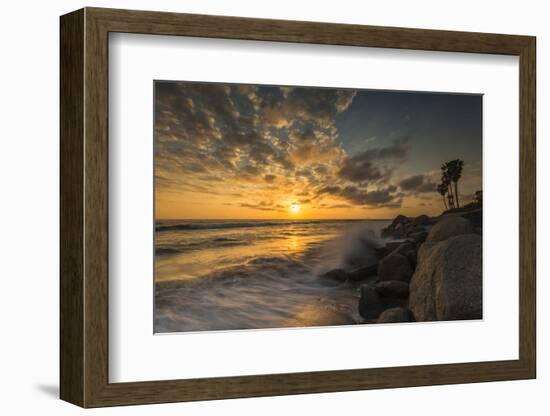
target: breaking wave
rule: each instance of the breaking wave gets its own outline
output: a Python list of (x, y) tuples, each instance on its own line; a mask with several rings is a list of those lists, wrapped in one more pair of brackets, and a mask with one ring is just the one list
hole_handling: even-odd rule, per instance
[(376, 221), (275, 221), (253, 222), (253, 226), (244, 226), (247, 222), (235, 222), (202, 224), (202, 228), (172, 229), (173, 233), (159, 233), (157, 244), (155, 299), (155, 332), (171, 332), (330, 325), (336, 323), (354, 323), (359, 319), (356, 309), (358, 293), (357, 286), (329, 284), (318, 275), (333, 268), (352, 270), (375, 262), (375, 248), (381, 246), (380, 230), (388, 222)]

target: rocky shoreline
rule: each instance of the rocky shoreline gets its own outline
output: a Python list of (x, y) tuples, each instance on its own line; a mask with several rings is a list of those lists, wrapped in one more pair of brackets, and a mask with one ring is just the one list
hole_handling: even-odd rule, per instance
[(411, 218), (401, 215), (397, 216), (388, 227), (382, 230), (382, 237), (389, 239), (385, 245), (376, 249), (377, 263), (352, 271), (335, 269), (323, 274), (321, 278), (336, 285), (343, 284), (356, 285), (359, 293), (358, 310), (361, 319), (359, 323), (385, 323), (482, 319), (482, 207), (474, 207), (470, 209), (451, 210), (438, 217), (419, 216)]

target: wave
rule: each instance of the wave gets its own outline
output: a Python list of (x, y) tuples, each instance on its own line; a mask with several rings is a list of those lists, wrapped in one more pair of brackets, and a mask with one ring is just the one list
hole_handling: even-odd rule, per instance
[(155, 254), (160, 256), (165, 255), (173, 255), (192, 251), (215, 248), (236, 246), (246, 244), (246, 241), (241, 240), (229, 237), (219, 237), (209, 240), (196, 241), (185, 243), (180, 242), (169, 245), (156, 247)]
[(219, 285), (223, 285), (227, 284), (234, 287), (250, 284), (254, 285), (262, 281), (264, 285), (267, 281), (276, 282), (281, 285), (285, 284), (284, 280), (293, 277), (295, 282), (301, 280), (296, 277), (301, 276), (307, 278), (307, 280), (314, 278), (309, 267), (301, 261), (290, 256), (280, 255), (266, 256), (258, 257), (247, 259), (242, 259), (241, 263), (208, 272), (196, 279), (182, 280), (172, 280), (156, 282), (157, 289), (170, 290), (188, 288), (209, 288)]
[(168, 224), (157, 224), (155, 229), (160, 232), (164, 231), (183, 230), (200, 230), (219, 229), (238, 228), (261, 227), (283, 226), (290, 225), (296, 225), (319, 224), (329, 222), (342, 222), (347, 221), (352, 222), (358, 220), (341, 220), (337, 221), (317, 220), (306, 220), (302, 221), (296, 220), (288, 220), (286, 221), (251, 221), (219, 222), (188, 222)]
[(315, 274), (322, 274), (332, 269), (341, 268), (347, 271), (352, 271), (358, 268), (372, 265), (377, 262), (376, 253), (376, 249), (382, 247), (385, 243), (385, 239), (380, 236), (380, 230), (385, 223), (374, 224), (372, 222), (359, 227), (349, 228), (336, 239), (328, 242), (323, 248), (322, 259), (314, 266)]
[[(155, 282), (155, 332), (168, 332), (267, 328), (293, 326), (315, 326), (331, 324), (332, 320), (326, 316), (346, 316), (346, 322), (356, 322), (359, 318), (357, 311), (358, 287), (348, 283), (337, 284), (321, 277), (323, 273), (335, 268), (342, 268), (348, 271), (373, 264), (376, 260), (376, 248), (383, 244), (384, 239), (380, 238), (380, 229), (388, 222), (370, 222), (346, 224), (341, 221), (323, 222), (327, 227), (312, 225), (310, 234), (304, 235), (305, 241), (289, 251), (289, 245), (274, 243), (272, 239), (287, 238), (294, 242), (292, 236), (281, 236), (282, 229), (275, 229), (273, 233), (257, 228), (250, 237), (248, 232), (215, 233), (215, 238), (209, 238), (183, 246), (179, 245), (179, 250), (191, 250), (191, 246), (203, 248), (229, 244), (244, 244), (251, 248), (230, 255), (230, 261), (226, 262), (223, 252), (219, 252), (191, 272), (186, 272), (184, 278), (175, 280), (160, 280)], [(170, 274), (178, 267), (186, 267), (166, 256), (158, 264), (167, 264)], [(253, 226), (263, 226), (267, 223), (284, 226), (290, 222), (256, 221)], [(167, 252), (175, 246), (163, 246), (158, 249)], [(245, 222), (223, 223), (226, 228)], [(170, 239), (172, 235), (166, 234), (162, 238)], [(299, 234), (307, 226), (298, 228)]]

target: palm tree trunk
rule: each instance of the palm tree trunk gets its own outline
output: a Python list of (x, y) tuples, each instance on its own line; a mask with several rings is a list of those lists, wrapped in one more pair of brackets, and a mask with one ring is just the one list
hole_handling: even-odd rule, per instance
[(460, 208), (459, 201), (458, 190), (457, 186), (458, 182), (457, 180), (456, 182), (454, 182), (455, 191), (455, 195), (456, 203), (457, 208)]
[(444, 201), (445, 210), (447, 211), (448, 209), (446, 201), (446, 196), (444, 195), (442, 195), (443, 203)]
[(453, 192), (453, 188), (451, 184), (449, 184), (448, 189), (449, 189), (449, 193), (450, 197), (449, 202), (450, 208), (454, 208), (455, 206), (455, 201)]

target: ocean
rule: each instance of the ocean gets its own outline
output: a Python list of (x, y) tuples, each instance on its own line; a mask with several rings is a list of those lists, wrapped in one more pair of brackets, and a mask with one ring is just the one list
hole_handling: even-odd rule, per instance
[(353, 270), (376, 262), (374, 248), (385, 244), (379, 233), (390, 221), (380, 220), (160, 220), (156, 223), (155, 241), (155, 333), (318, 326), (359, 323), (357, 308), (359, 287), (319, 278), (324, 272), (337, 268)]

